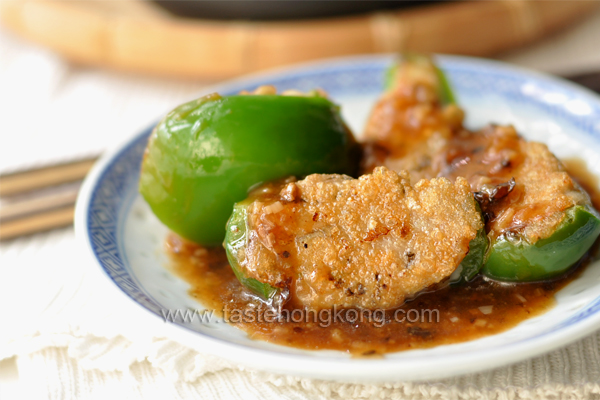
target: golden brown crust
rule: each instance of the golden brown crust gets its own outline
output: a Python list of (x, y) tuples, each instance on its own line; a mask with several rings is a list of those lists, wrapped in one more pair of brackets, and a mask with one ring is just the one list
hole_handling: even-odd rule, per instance
[(489, 235), (492, 239), (506, 232), (519, 233), (533, 243), (539, 239), (550, 236), (562, 219), (566, 209), (578, 204), (590, 204), (589, 196), (582, 190), (568, 174), (561, 163), (549, 150), (546, 145), (535, 142), (528, 142), (519, 136), (512, 126), (490, 126), (479, 132), (464, 132), (449, 141), (447, 148), (439, 154), (440, 175), (452, 178), (463, 176), (467, 178), (474, 193), (514, 179), (516, 185), (509, 194), (483, 207), (488, 214), (489, 221), (486, 227)]
[(492, 207), (495, 217), (491, 222), (490, 230), (496, 235), (509, 230), (517, 230), (525, 236), (532, 243), (539, 239), (549, 237), (563, 218), (565, 210), (575, 205), (582, 204), (591, 204), (589, 196), (575, 182), (565, 170), (562, 164), (549, 150), (546, 145), (535, 142), (527, 142), (519, 137), (518, 151), (523, 155), (523, 161), (509, 172), (513, 176), (517, 183), (515, 190)]
[[(454, 184), (444, 178), (422, 180), (412, 187), (407, 173), (396, 173), (381, 166), (371, 174), (355, 179), (339, 175), (311, 175), (302, 181), (286, 184), (277, 196), (260, 196), (248, 207), (248, 242), (242, 264), (249, 276), (278, 287), (289, 287), (293, 298), (303, 306), (316, 309), (333, 307), (394, 308), (402, 304), (405, 299), (450, 276), (468, 252), (470, 242), (483, 225), (466, 181), (460, 177)], [(294, 201), (286, 201), (290, 192), (297, 192)]]

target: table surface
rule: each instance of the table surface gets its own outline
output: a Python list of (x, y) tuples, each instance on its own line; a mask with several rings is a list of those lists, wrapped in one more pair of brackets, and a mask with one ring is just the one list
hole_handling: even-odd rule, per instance
[[(0, 30), (0, 104), (3, 110), (3, 128), (0, 138), (0, 173), (97, 153), (119, 141), (121, 137), (144, 127), (174, 104), (191, 98), (210, 82), (170, 80), (157, 78), (142, 77), (67, 64), (49, 52), (13, 36), (8, 32)], [(600, 10), (578, 25), (535, 45), (500, 56), (500, 60), (551, 73), (567, 75), (600, 70), (600, 52), (597, 47), (600, 36)], [(66, 140), (73, 140), (81, 126), (91, 114), (86, 109), (79, 110), (82, 115), (78, 120), (66, 106), (93, 95), (97, 100), (94, 112), (102, 112), (106, 117), (90, 129), (99, 133), (86, 138), (97, 136), (97, 140), (75, 140), (75, 144), (68, 148), (55, 145)], [(19, 379), (15, 358), (0, 361), (0, 399), (7, 400), (20, 398)], [(36, 108), (50, 110), (41, 118), (29, 118), (23, 109), (33, 104)], [(126, 91), (136, 91), (140, 93), (138, 97), (125, 103), (119, 100), (120, 93)], [(38, 141), (38, 146), (27, 153), (13, 150), (28, 147), (32, 140)], [(54, 136), (48, 138), (46, 127), (51, 127)], [(66, 117), (70, 121), (67, 125), (58, 122)], [(29, 133), (26, 135), (14, 135), (19, 131)], [(122, 115), (129, 115), (125, 123)], [(0, 245), (6, 248), (11, 243)], [(122, 128), (114, 129), (118, 124)]]

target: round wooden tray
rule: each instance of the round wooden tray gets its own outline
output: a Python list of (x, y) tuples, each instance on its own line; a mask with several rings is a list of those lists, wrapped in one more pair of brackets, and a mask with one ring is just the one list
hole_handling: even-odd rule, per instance
[(145, 73), (201, 78), (223, 78), (272, 67), (320, 58), (356, 54), (406, 51), (433, 52), (485, 56), (532, 42), (572, 23), (599, 6), (600, 2), (588, 1), (533, 1), (519, 0), (463, 2), (436, 4), (406, 10), (390, 11), (359, 16), (297, 21), (272, 22), (218, 21), (181, 18), (171, 15), (153, 3), (139, 0), (130, 1), (0, 0), (0, 21), (16, 33), (51, 48), (72, 61)]

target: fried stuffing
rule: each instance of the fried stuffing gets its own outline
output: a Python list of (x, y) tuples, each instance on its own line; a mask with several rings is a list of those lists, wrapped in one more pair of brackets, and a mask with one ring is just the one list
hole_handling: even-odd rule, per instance
[(436, 156), (462, 128), (464, 112), (454, 104), (442, 106), (438, 95), (439, 83), (432, 63), (418, 64), (407, 63), (396, 71), (394, 88), (384, 93), (373, 109), (365, 129), (364, 138), (366, 139), (362, 169), (366, 173), (381, 165), (396, 171), (407, 170), (415, 182), (423, 178), (430, 179), (436, 176), (439, 167), (436, 163)]
[(429, 287), (445, 280), (454, 272), (469, 250), (469, 244), (483, 224), (467, 182), (464, 178), (457, 178), (453, 184), (446, 178), (423, 180), (412, 186), (407, 172), (397, 173), (380, 166), (371, 173), (356, 179), (341, 175), (311, 175), (301, 181), (267, 185), (255, 190), (247, 210), (247, 241), (242, 263), (248, 276), (276, 287), (288, 289), (294, 301), (305, 307), (316, 309), (330, 308), (334, 306), (390, 309), (402, 305), (405, 300)]
[[(368, 173), (378, 166), (385, 166), (395, 171), (407, 170), (413, 179), (444, 177), (452, 179), (461, 176), (466, 178), (481, 205), (487, 219), (486, 230), (491, 240), (503, 234), (509, 235), (517, 233), (531, 243), (551, 235), (564, 218), (564, 211), (574, 205), (591, 203), (589, 197), (568, 174), (560, 162), (544, 144), (527, 141), (518, 135), (512, 126), (490, 126), (478, 132), (469, 131), (462, 126), (464, 114), (456, 105), (442, 105), (436, 95), (437, 85), (434, 73), (426, 68), (407, 64), (400, 68), (394, 89), (387, 91), (374, 107), (365, 130), (365, 157), (363, 161), (362, 171)], [(416, 67), (420, 73), (412, 72)]]
[(463, 176), (468, 179), (472, 190), (482, 205), (488, 220), (486, 228), (492, 238), (505, 234), (517, 233), (531, 243), (550, 236), (563, 219), (565, 210), (575, 205), (591, 203), (589, 196), (568, 174), (561, 163), (549, 150), (546, 145), (535, 142), (529, 142), (520, 137), (512, 126), (490, 126), (479, 132), (463, 131), (451, 140), (443, 151), (438, 154), (440, 158), (438, 175), (450, 178)]

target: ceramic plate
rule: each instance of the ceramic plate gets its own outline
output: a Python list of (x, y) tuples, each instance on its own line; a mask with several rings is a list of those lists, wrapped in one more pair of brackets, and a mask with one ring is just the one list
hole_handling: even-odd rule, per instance
[[(345, 353), (333, 351), (307, 351), (250, 340), (243, 331), (218, 321), (200, 321), (172, 323), (163, 322), (165, 310), (202, 308), (187, 293), (188, 285), (167, 271), (163, 243), (167, 230), (152, 214), (137, 190), (141, 159), (151, 128), (134, 137), (101, 160), (86, 179), (79, 198), (76, 213), (76, 232), (93, 257), (95, 268), (102, 270), (115, 287), (139, 305), (139, 315), (132, 315), (132, 321), (145, 313), (167, 326), (167, 334), (202, 351), (215, 354), (249, 367), (300, 376), (347, 381), (383, 381), (431, 379), (478, 371), (518, 361), (563, 346), (600, 328), (600, 265), (592, 265), (578, 278), (558, 293), (556, 307), (543, 315), (530, 319), (503, 333), (464, 343), (389, 354), (380, 359), (354, 359)], [(576, 156), (585, 161), (590, 171), (600, 176), (600, 99), (592, 92), (558, 79), (499, 63), (469, 58), (439, 56), (438, 60), (447, 73), (461, 104), (467, 111), (467, 127), (478, 128), (489, 122), (512, 124), (528, 139), (544, 142), (561, 158)], [(277, 71), (230, 82), (211, 89), (222, 94), (234, 94), (241, 90), (252, 90), (262, 84), (274, 84), (279, 90), (324, 88), (342, 107), (343, 115), (355, 132), (361, 132), (374, 101), (382, 91), (383, 73), (393, 58), (380, 56), (341, 59)]]

